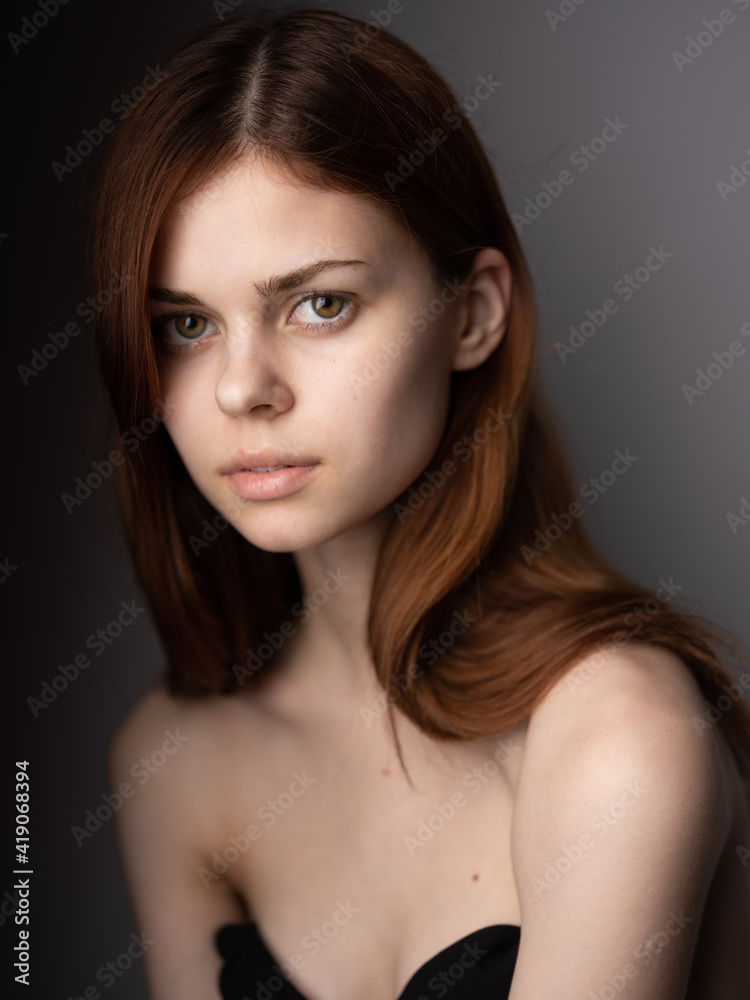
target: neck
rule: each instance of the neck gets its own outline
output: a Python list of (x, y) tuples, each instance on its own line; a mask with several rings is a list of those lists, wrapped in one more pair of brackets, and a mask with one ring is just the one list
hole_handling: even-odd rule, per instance
[(294, 557), (302, 585), (304, 611), (300, 610), (297, 635), (284, 671), (286, 679), (301, 687), (314, 699), (332, 699), (372, 692), (376, 684), (373, 664), (367, 642), (367, 625), (377, 553), (386, 521), (379, 515), (318, 546), (296, 552)]

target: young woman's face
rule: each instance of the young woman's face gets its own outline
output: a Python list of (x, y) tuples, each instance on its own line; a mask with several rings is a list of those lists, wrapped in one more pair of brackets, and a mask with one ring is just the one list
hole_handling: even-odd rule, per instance
[[(166, 219), (156, 240), (150, 274), (152, 318), (163, 361), (163, 398), (169, 407), (165, 425), (197, 488), (248, 540), (267, 551), (295, 551), (321, 544), (376, 517), (429, 466), (443, 432), (449, 402), (450, 380), (458, 330), (451, 302), (459, 292), (436, 282), (426, 257), (396, 222), (364, 198), (296, 183), (249, 156), (177, 206)], [(248, 471), (278, 465), (297, 467), (276, 472)]]

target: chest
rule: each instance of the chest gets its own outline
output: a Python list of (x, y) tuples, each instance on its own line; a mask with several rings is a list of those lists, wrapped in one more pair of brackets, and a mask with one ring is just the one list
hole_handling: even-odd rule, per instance
[(295, 970), (294, 984), (306, 998), (334, 1000), (354, 995), (373, 1000), (397, 996), (414, 971), (446, 947), (478, 929), (498, 924), (520, 925), (520, 910), (511, 864), (510, 839), (513, 808), (512, 770), (522, 749), (518, 738), (503, 738), (444, 748), (412, 745), (405, 755), (413, 785), (407, 781), (391, 748), (375, 739), (331, 753), (331, 747), (291, 743), (282, 751), (266, 747), (267, 766), (248, 771), (224, 813), (224, 837), (216, 844), (214, 857), (227, 866), (224, 875), (245, 902), (273, 956)]

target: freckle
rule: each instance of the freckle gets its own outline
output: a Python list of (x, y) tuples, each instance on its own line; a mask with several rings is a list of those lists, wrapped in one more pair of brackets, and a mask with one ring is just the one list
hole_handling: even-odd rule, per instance
[(391, 771), (389, 767), (387, 766), (385, 767), (384, 767), (381, 773), (385, 776), (389, 776), (391, 775)]
[(475, 881), (479, 879), (479, 874), (476, 874), (472, 875), (472, 881)]

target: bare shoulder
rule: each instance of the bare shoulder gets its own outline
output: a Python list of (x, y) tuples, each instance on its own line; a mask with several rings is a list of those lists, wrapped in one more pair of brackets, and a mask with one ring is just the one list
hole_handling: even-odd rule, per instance
[(526, 736), (521, 775), (531, 787), (551, 773), (562, 786), (590, 784), (614, 794), (617, 784), (638, 773), (651, 782), (656, 792), (663, 787), (662, 809), (671, 801), (679, 814), (688, 800), (696, 814), (710, 813), (714, 832), (728, 832), (731, 811), (730, 790), (718, 732), (699, 723), (705, 712), (705, 701), (699, 685), (684, 661), (667, 647), (632, 642), (620, 647), (611, 647), (585, 655), (558, 680), (530, 717)]
[(699, 686), (684, 661), (669, 648), (636, 641), (632, 641), (619, 647), (612, 644), (591, 652), (572, 664), (569, 670), (557, 681), (540, 707), (545, 713), (563, 693), (583, 703), (589, 700), (610, 700), (644, 699), (661, 710), (677, 714), (702, 709), (702, 696)]
[[(660, 995), (668, 1000), (683, 998), (701, 915), (714, 871), (729, 836), (736, 803), (718, 733), (695, 724), (705, 707), (702, 692), (686, 664), (668, 648), (633, 642), (583, 657), (558, 680), (529, 718), (516, 791), (511, 850), (524, 930), (512, 999), (526, 1000), (548, 984), (538, 970), (545, 956), (555, 955), (557, 996), (564, 1000), (601, 987), (613, 969), (629, 969), (639, 988), (626, 996)], [(647, 947), (652, 935), (665, 933), (671, 943), (659, 962), (652, 962)]]
[(108, 756), (110, 779), (114, 788), (124, 781), (137, 786), (144, 811), (151, 807), (170, 812), (181, 819), (190, 819), (193, 836), (211, 838), (215, 821), (219, 820), (222, 788), (221, 776), (227, 770), (220, 765), (226, 752), (227, 730), (227, 705), (221, 695), (199, 698), (176, 698), (161, 681), (141, 695), (122, 718), (110, 740)]
[(206, 709), (207, 702), (202, 699), (182, 699), (174, 697), (168, 690), (166, 685), (162, 680), (146, 690), (123, 715), (114, 733), (110, 743), (110, 751), (115, 754), (124, 749), (137, 747), (141, 741), (155, 737), (162, 728), (199, 722), (205, 725), (212, 713)]
[(585, 655), (558, 680), (532, 714), (529, 722), (524, 756), (532, 767), (534, 760), (551, 753), (567, 761), (590, 759), (592, 768), (603, 753), (609, 768), (613, 758), (645, 766), (650, 763), (669, 768), (672, 778), (717, 780), (721, 773), (718, 732), (699, 721), (705, 717), (705, 698), (695, 678), (683, 660), (667, 647), (631, 642), (621, 647), (610, 647)]
[(220, 699), (177, 700), (160, 683), (141, 696), (121, 721), (109, 744), (110, 787), (120, 793), (124, 801), (115, 818), (121, 857), (137, 924), (155, 943), (146, 953), (145, 960), (150, 993), (156, 1000), (218, 1000), (219, 957), (213, 938), (220, 925), (241, 920), (244, 911), (228, 884), (207, 884), (201, 873), (221, 825), (226, 794), (222, 784), (221, 760), (225, 752), (222, 740), (223, 705)]

